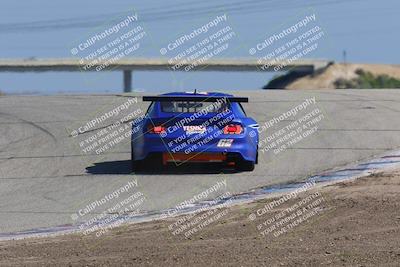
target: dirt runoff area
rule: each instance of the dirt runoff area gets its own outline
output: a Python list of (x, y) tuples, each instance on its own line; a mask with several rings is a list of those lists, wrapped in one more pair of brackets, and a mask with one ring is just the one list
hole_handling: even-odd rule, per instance
[[(179, 217), (165, 221), (150, 222), (119, 227), (101, 236), (77, 234), (50, 238), (39, 238), (16, 241), (0, 242), (0, 266), (175, 266), (318, 266), (322, 265), (343, 266), (400, 266), (400, 171), (389, 174), (377, 174), (351, 181), (334, 184), (322, 188), (312, 187), (308, 190), (290, 198), (286, 195), (245, 205), (199, 213), (192, 217)], [(178, 227), (190, 222), (193, 226), (201, 224), (194, 220), (201, 216), (205, 221), (209, 215), (216, 220), (199, 228), (197, 232), (183, 230)]]

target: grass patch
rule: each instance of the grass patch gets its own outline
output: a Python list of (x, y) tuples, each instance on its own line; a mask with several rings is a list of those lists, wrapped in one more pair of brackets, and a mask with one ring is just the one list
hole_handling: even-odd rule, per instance
[(361, 89), (366, 88), (364, 89), (396, 88), (400, 88), (400, 80), (390, 76), (386, 75), (374, 75), (370, 72), (365, 71), (361, 69), (358, 69), (354, 72), (359, 76), (350, 80), (342, 78), (337, 79), (334, 83), (335, 89), (348, 89), (352, 88), (357, 89)]

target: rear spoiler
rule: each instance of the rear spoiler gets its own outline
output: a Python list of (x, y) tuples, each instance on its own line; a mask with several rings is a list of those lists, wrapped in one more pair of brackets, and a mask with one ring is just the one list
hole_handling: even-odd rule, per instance
[(202, 102), (215, 102), (219, 99), (226, 99), (227, 102), (248, 102), (248, 98), (246, 97), (242, 97), (220, 96), (171, 96), (165, 95), (163, 96), (143, 96), (143, 101), (153, 101), (162, 102), (181, 101)]

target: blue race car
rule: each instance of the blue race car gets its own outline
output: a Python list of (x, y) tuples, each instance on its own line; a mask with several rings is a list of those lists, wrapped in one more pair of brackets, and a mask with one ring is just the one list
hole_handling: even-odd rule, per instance
[(221, 93), (198, 93), (196, 91), (191, 93), (177, 92), (154, 96), (143, 96), (143, 100), (151, 102), (144, 117), (140, 120), (132, 123), (131, 149), (132, 171), (150, 168), (154, 169), (172, 163), (180, 165), (186, 162), (219, 162), (235, 168), (239, 171), (252, 171), (258, 160), (258, 144), (259, 138), (257, 129), (259, 124), (253, 119), (247, 116), (240, 102), (248, 102), (248, 98), (238, 97)]

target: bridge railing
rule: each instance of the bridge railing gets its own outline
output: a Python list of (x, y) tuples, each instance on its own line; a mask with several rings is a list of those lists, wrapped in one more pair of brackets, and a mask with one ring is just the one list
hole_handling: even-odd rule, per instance
[(123, 71), (124, 92), (130, 92), (132, 89), (132, 71), (138, 70), (143, 71), (181, 71), (189, 67), (191, 71), (245, 71), (249, 72), (258, 71), (293, 71), (307, 73), (312, 73), (317, 70), (326, 67), (333, 61), (313, 59), (306, 59), (298, 60), (288, 63), (285, 61), (272, 59), (267, 61), (255, 59), (224, 59), (224, 58), (208, 60), (203, 62), (186, 62), (180, 65), (179, 68), (174, 68), (176, 63), (171, 63), (168, 59), (162, 58), (126, 58), (110, 63), (106, 66), (102, 63), (91, 64), (89, 68), (81, 60), (72, 58), (66, 59), (41, 59), (32, 58), (28, 59), (0, 59), (0, 72), (36, 72), (59, 71), (79, 71), (83, 72), (90, 71)]

